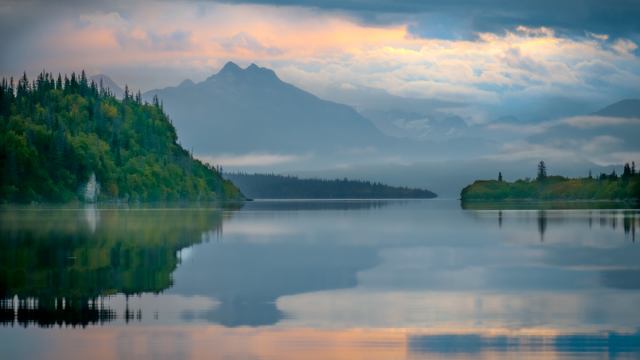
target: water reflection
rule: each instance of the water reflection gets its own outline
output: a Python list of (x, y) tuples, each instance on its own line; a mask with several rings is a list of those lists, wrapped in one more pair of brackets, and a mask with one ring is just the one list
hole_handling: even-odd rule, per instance
[(496, 210), (484, 209), (486, 210), (472, 209), (469, 213), (477, 219), (495, 218), (499, 228), (503, 227), (505, 220), (505, 213), (509, 213), (510, 215), (507, 221), (513, 221), (521, 224), (529, 222), (532, 216), (535, 216), (540, 241), (544, 242), (545, 236), (550, 222), (561, 227), (568, 222), (572, 222), (585, 223), (588, 228), (592, 229), (595, 223), (601, 228), (608, 227), (615, 231), (619, 228), (620, 222), (626, 238), (632, 242), (635, 242), (636, 234), (636, 226), (640, 226), (640, 210), (621, 209), (617, 210), (612, 209), (606, 210), (548, 210), (544, 209), (532, 210), (525, 210), (521, 209), (513, 210)]
[(640, 330), (632, 333), (625, 333), (609, 332), (602, 334), (565, 334), (553, 336), (530, 335), (526, 336), (510, 336), (506, 335), (492, 336), (477, 334), (415, 335), (409, 337), (408, 344), (410, 351), (416, 353), (423, 353), (435, 355), (440, 354), (463, 354), (467, 356), (473, 355), (477, 356), (486, 353), (510, 353), (516, 357), (519, 352), (531, 352), (555, 354), (561, 354), (566, 353), (580, 355), (594, 354), (598, 353), (607, 354), (612, 358), (616, 358), (621, 355), (637, 353), (640, 349)]
[[(149, 356), (188, 357), (196, 352), (214, 358), (455, 358), (478, 357), (500, 358), (566, 357), (582, 350), (596, 356), (636, 354), (640, 319), (640, 248), (635, 241), (635, 228), (640, 219), (638, 210), (602, 209), (463, 209), (454, 201), (312, 202), (252, 202), (239, 209), (152, 209), (0, 210), (0, 318), (4, 325), (57, 327), (45, 332), (0, 328), (0, 337), (25, 341), (28, 336), (40, 336), (64, 349), (72, 340), (120, 350), (114, 357), (140, 352)], [(55, 325), (88, 326), (75, 333)], [(151, 346), (156, 338), (183, 339)], [(26, 346), (11, 345), (33, 358)]]
[(324, 290), (329, 290), (353, 287), (357, 285), (356, 274), (360, 271), (375, 265), (378, 259), (375, 249), (366, 247), (287, 243), (281, 244), (247, 243), (226, 243), (200, 249), (198, 255), (190, 260), (178, 275), (177, 284), (170, 292), (188, 296), (199, 295), (215, 298), (220, 302), (219, 306), (209, 311), (193, 314), (189, 312), (189, 316), (232, 327), (274, 325), (287, 315), (276, 306), (276, 300), (282, 296)]
[[(305, 245), (257, 246), (222, 244), (223, 220), (230, 218), (236, 209), (175, 208), (171, 209), (98, 209), (93, 205), (81, 209), (11, 208), (0, 210), (0, 323), (7, 325), (35, 325), (46, 327), (57, 325), (83, 326), (104, 323), (119, 318), (126, 322), (141, 320), (142, 308), (129, 309), (129, 297), (147, 293), (160, 293), (174, 286), (172, 275), (180, 262), (190, 260), (196, 244), (212, 242), (225, 246), (196, 249), (207, 254), (190, 263), (188, 279), (174, 290), (182, 295), (203, 295), (217, 300), (219, 305), (205, 311), (183, 310), (183, 320), (201, 319), (229, 326), (255, 326), (275, 324), (286, 316), (274, 303), (282, 295), (355, 286), (357, 271), (374, 265), (377, 258), (373, 249), (335, 247), (319, 248)], [(259, 211), (294, 212), (305, 210), (341, 211), (379, 209), (393, 201), (320, 201), (311, 203), (296, 201), (246, 204), (246, 212)], [(268, 234), (284, 235), (268, 223), (266, 227), (247, 224), (230, 228), (230, 234), (241, 234), (257, 237)], [(104, 305), (106, 300), (115, 295), (125, 295), (125, 304), (119, 314)]]
[[(97, 324), (112, 320), (117, 316), (113, 311), (102, 306), (105, 297), (116, 294), (130, 296), (145, 293), (158, 293), (172, 286), (171, 274), (178, 265), (178, 250), (208, 239), (201, 234), (219, 233), (223, 216), (221, 211), (180, 209), (168, 210), (99, 210), (92, 208), (76, 210), (5, 210), (0, 213), (0, 294), (3, 324), (36, 324), (41, 326)], [(135, 319), (127, 308), (122, 315), (124, 319)]]

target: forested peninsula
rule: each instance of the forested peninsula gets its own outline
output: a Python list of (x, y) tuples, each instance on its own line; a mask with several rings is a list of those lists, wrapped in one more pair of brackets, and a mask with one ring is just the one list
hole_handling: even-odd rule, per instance
[(619, 175), (614, 171), (610, 174), (601, 174), (595, 177), (590, 174), (583, 178), (570, 178), (559, 176), (547, 176), (545, 162), (541, 161), (538, 166), (538, 172), (535, 179), (522, 179), (512, 182), (503, 181), (501, 172), (496, 180), (478, 180), (461, 190), (461, 201), (498, 201), (521, 200), (594, 200), (640, 201), (640, 174), (635, 167), (635, 163), (624, 165), (623, 173)]
[(323, 179), (302, 179), (295, 176), (268, 174), (225, 173), (224, 176), (238, 186), (245, 195), (251, 198), (266, 199), (407, 199), (411, 198), (420, 199), (434, 198), (438, 196), (430, 190), (391, 186), (375, 182), (344, 179), (327, 180)]
[(207, 201), (244, 199), (242, 194), (229, 180), (224, 180), (216, 169), (199, 161), (178, 144), (176, 131), (156, 97), (151, 105), (142, 101), (140, 93), (133, 95), (126, 88), (123, 99), (119, 100), (99, 84), (88, 80), (84, 72), (54, 77), (52, 73), (41, 72), (33, 82), (28, 80), (26, 74), (17, 81), (3, 78), (0, 84), (0, 165), (2, 169), (0, 180), (0, 203), (15, 203), (91, 201), (133, 201), (146, 202), (188, 200)]

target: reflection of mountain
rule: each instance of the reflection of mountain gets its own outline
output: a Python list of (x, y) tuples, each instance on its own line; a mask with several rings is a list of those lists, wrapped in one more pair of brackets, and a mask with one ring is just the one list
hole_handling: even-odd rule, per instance
[(188, 277), (177, 283), (175, 288), (171, 290), (182, 295), (203, 295), (217, 298), (221, 302), (220, 306), (209, 312), (200, 315), (204, 318), (228, 326), (254, 326), (275, 324), (285, 316), (275, 305), (277, 298), (286, 295), (315, 291), (353, 287), (357, 284), (356, 276), (357, 272), (375, 265), (378, 260), (377, 249), (369, 247), (364, 247), (315, 244), (235, 244), (214, 244), (199, 249), (200, 257), (190, 259)]
[(84, 325), (106, 321), (115, 318), (115, 313), (98, 306), (100, 298), (118, 293), (129, 295), (151, 292), (156, 293), (164, 290), (172, 285), (171, 275), (179, 261), (176, 251), (204, 240), (203, 234), (220, 231), (222, 219), (222, 211), (180, 209), (172, 210), (88, 210), (7, 210), (0, 212), (0, 299), (4, 299), (0, 304), (3, 323), (36, 323), (43, 326), (58, 324)]

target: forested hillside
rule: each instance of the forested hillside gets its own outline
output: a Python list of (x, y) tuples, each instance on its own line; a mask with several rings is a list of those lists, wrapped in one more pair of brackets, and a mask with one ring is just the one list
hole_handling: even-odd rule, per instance
[(365, 181), (342, 179), (329, 180), (317, 179), (303, 179), (293, 176), (288, 176), (269, 174), (224, 173), (224, 177), (235, 183), (245, 195), (251, 198), (274, 199), (380, 199), (403, 198), (436, 198), (436, 194), (428, 190), (389, 186), (384, 184)]
[(241, 199), (242, 195), (232, 183), (223, 179), (215, 169), (195, 159), (177, 143), (176, 131), (157, 100), (151, 104), (143, 103), (139, 93), (134, 96), (126, 88), (123, 100), (116, 99), (110, 92), (94, 82), (89, 82), (83, 70), (82, 75), (58, 76), (43, 72), (31, 83), (25, 75), (14, 84), (13, 79), (2, 79), (0, 86), (0, 163), (3, 171), (0, 180), (0, 202), (66, 202), (85, 198), (87, 181), (95, 174), (96, 184), (88, 188), (97, 196), (96, 200), (152, 201)]

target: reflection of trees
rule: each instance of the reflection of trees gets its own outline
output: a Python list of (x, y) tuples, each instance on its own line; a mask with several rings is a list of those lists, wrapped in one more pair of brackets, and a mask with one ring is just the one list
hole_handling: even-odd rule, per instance
[(540, 237), (540, 241), (542, 242), (544, 241), (544, 237), (547, 227), (547, 215), (545, 211), (544, 210), (540, 210), (539, 209), (537, 218), (538, 230)]
[[(43, 326), (58, 324), (85, 325), (89, 323), (98, 323), (115, 318), (113, 312), (100, 306), (100, 298), (118, 293), (129, 295), (151, 292), (156, 293), (168, 288), (172, 285), (171, 275), (179, 261), (176, 251), (207, 239), (204, 235), (221, 231), (222, 212), (213, 210), (191, 209), (175, 209), (171, 210), (99, 210), (99, 216), (89, 216), (81, 210), (5, 210), (0, 212), (0, 300), (0, 321), (4, 323), (36, 323)], [(85, 219), (98, 219), (96, 224)]]
[(616, 210), (622, 207), (627, 208), (634, 208), (636, 209), (640, 207), (640, 203), (633, 203), (614, 201), (496, 201), (492, 202), (480, 201), (460, 201), (461, 209), (468, 210), (581, 210), (597, 209), (606, 210)]
[(638, 218), (632, 214), (625, 214), (623, 218), (623, 226), (625, 234), (629, 235), (630, 234), (632, 242), (635, 242), (636, 222), (640, 222), (640, 218)]
[(534, 213), (538, 232), (540, 236), (540, 240), (543, 241), (549, 225), (557, 225), (569, 222), (578, 222), (585, 223), (588, 228), (592, 229), (595, 225), (604, 228), (608, 227), (615, 231), (621, 227), (626, 237), (635, 243), (636, 226), (640, 226), (640, 212), (637, 210), (597, 210), (589, 211), (586, 216), (577, 216), (569, 210), (564, 211), (560, 210), (547, 210), (543, 208), (536, 210), (512, 212), (508, 210), (485, 209), (483, 210), (468, 210), (466, 214), (480, 221), (497, 221), (499, 229), (506, 224), (513, 223), (531, 223)]

